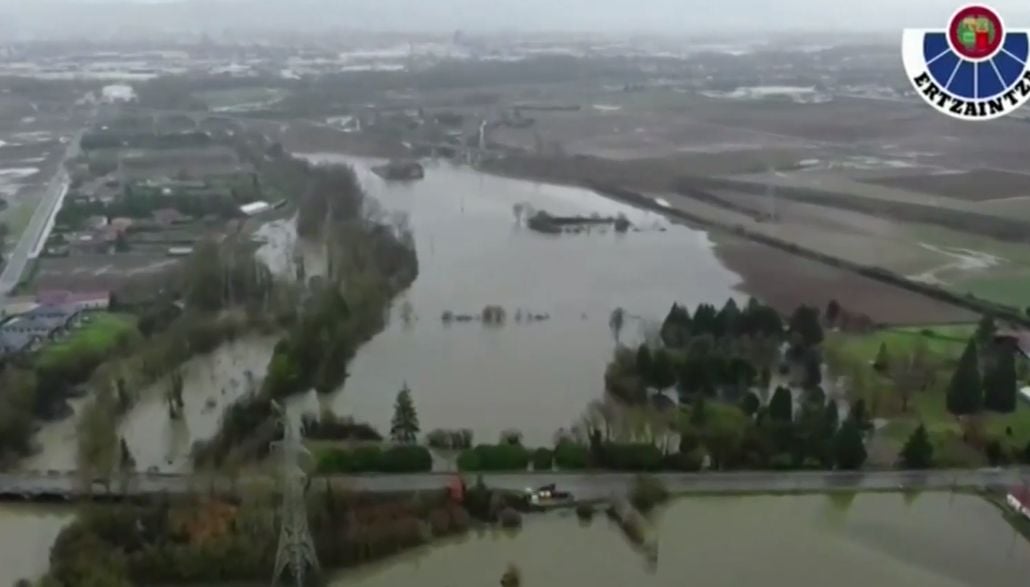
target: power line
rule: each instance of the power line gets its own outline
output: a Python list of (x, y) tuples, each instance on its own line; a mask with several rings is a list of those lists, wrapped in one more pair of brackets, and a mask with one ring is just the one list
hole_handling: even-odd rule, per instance
[(309, 531), (304, 492), (307, 475), (300, 465), (299, 458), (310, 454), (303, 445), (295, 422), (277, 402), (273, 404), (279, 413), (284, 432), (282, 441), (272, 442), (273, 448), (278, 448), (281, 456), (281, 476), (283, 484), (283, 500), (281, 510), (282, 519), (272, 583), (275, 586), (287, 568), (291, 569), (296, 587), (303, 587), (305, 583), (305, 574), (309, 567), (315, 573), (319, 573), (319, 565), (314, 545)]

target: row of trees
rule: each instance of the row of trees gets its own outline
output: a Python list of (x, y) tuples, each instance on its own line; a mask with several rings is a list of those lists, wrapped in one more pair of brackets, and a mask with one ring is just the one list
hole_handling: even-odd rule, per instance
[(234, 453), (242, 458), (262, 453), (256, 446), (275, 437), (271, 400), (311, 389), (326, 393), (337, 388), (345, 380), (347, 364), (357, 348), (385, 326), (386, 310), (393, 296), (411, 283), (418, 271), (412, 237), (404, 227), (386, 222), (369, 202), (350, 168), (335, 166), (314, 166), (290, 155), (262, 135), (239, 135), (235, 146), (242, 159), (253, 164), (267, 188), (287, 194), (298, 194), (298, 233), (309, 238), (323, 237), (328, 251), (327, 277), (311, 281), (306, 298), (286, 323), (293, 325), (276, 346), (260, 391), (238, 401), (225, 415), (218, 434), (194, 453), (195, 462), (218, 466)]
[(97, 367), (129, 350), (139, 343), (141, 337), (131, 321), (122, 322), (111, 320), (108, 325), (111, 329), (107, 339), (94, 338), (80, 343), (65, 343), (60, 350), (44, 350), (35, 354), (15, 357), (0, 366), (0, 463), (26, 455), (30, 450), (34, 421), (38, 419), (50, 419), (68, 412), (66, 401), (76, 393), (76, 387), (87, 383)]
[(319, 473), (402, 473), (427, 472), (432, 469), (432, 457), (428, 449), (422, 446), (398, 445), (385, 449), (375, 446), (358, 447), (350, 450), (334, 448), (323, 451), (319, 454), (316, 469)]
[(155, 211), (162, 209), (173, 209), (184, 215), (197, 220), (209, 215), (214, 215), (222, 219), (236, 218), (242, 215), (238, 207), (250, 198), (234, 198), (229, 195), (223, 196), (212, 194), (177, 194), (167, 195), (133, 194), (108, 203), (93, 201), (73, 200), (62, 206), (55, 220), (56, 225), (61, 229), (78, 230), (84, 229), (87, 218), (94, 216), (99, 216), (109, 219), (120, 217), (139, 219), (149, 219)]
[[(276, 495), (250, 494), (239, 505), (204, 499), (190, 499), (174, 502), (163, 499), (143, 505), (121, 505), (117, 508), (95, 508), (83, 513), (59, 534), (51, 551), (49, 573), (38, 583), (44, 587), (73, 587), (90, 585), (116, 587), (145, 584), (226, 583), (265, 581), (272, 574), (277, 538)], [(374, 560), (423, 544), (430, 539), (465, 532), (471, 523), (467, 511), (449, 501), (444, 492), (388, 497), (338, 491), (328, 484), (311, 492), (307, 505), (309, 524), (319, 560), (326, 571)]]
[[(616, 441), (615, 421), (625, 408), (603, 403), (594, 404), (574, 433), (559, 436), (553, 451), (545, 447), (533, 451), (523, 446), (518, 431), (505, 431), (497, 444), (481, 444), (471, 447), (471, 433), (461, 435), (461, 440), (467, 442), (457, 461), (459, 469), (466, 471), (493, 471), (524, 470), (532, 463), (534, 469), (550, 469), (554, 463), (560, 468), (575, 469), (591, 468), (645, 471), (664, 470), (698, 470), (707, 462), (715, 469), (757, 468), (859, 468), (866, 459), (864, 436), (872, 428), (864, 401), (855, 401), (842, 423), (836, 402), (828, 401), (822, 389), (815, 387), (806, 390), (798, 402), (789, 388), (779, 386), (766, 404), (753, 392), (744, 393), (737, 404), (708, 399), (703, 393), (692, 396), (690, 405), (679, 412), (655, 412), (654, 421), (648, 430), (649, 440)], [(391, 437), (403, 446), (417, 441), (418, 419), (407, 386), (398, 395), (391, 427)], [(670, 450), (669, 438), (678, 439), (678, 451)], [(438, 448), (452, 448), (454, 444), (437, 441)]]
[[(1004, 342), (996, 342), (988, 335), (981, 334), (969, 339), (947, 388), (946, 403), (948, 411), (957, 416), (967, 416), (976, 414), (985, 409), (999, 413), (1011, 413), (1016, 409), (1017, 391), (1016, 350), (1011, 344)], [(980, 333), (986, 329), (981, 325)]]
[(81, 148), (85, 151), (100, 149), (122, 149), (127, 147), (137, 149), (161, 149), (206, 147), (212, 143), (212, 138), (207, 133), (199, 132), (164, 134), (156, 134), (150, 129), (142, 129), (138, 132), (132, 132), (124, 130), (93, 130), (84, 134), (81, 140)]
[(385, 311), (394, 295), (410, 284), (418, 271), (412, 237), (407, 229), (385, 222), (366, 198), (352, 170), (346, 167), (314, 167), (286, 155), (279, 148), (269, 147), (272, 162), (261, 159), (273, 182), (291, 182), (294, 190), (302, 189), (298, 214), (298, 232), (306, 238), (325, 238), (328, 250), (328, 275), (321, 289), (314, 292), (292, 331), (278, 345), (269, 367), (266, 391), (275, 397), (313, 389), (328, 393), (341, 384), (346, 376), (346, 365), (358, 347), (385, 326)]
[(784, 333), (784, 326), (778, 313), (772, 308), (763, 304), (754, 298), (750, 298), (744, 309), (740, 309), (731, 297), (720, 310), (709, 304), (699, 304), (692, 317), (686, 307), (674, 303), (662, 324), (660, 332), (661, 340), (667, 348), (685, 348), (694, 337), (707, 335), (715, 339), (744, 336), (758, 337), (762, 336), (780, 338)]

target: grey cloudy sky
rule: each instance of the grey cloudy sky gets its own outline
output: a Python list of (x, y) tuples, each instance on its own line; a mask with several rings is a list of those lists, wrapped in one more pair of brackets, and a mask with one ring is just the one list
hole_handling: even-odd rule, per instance
[[(88, 34), (97, 27), (154, 26), (208, 30), (257, 27), (306, 29), (333, 26), (380, 30), (495, 30), (656, 31), (685, 34), (739, 30), (848, 29), (887, 33), (907, 26), (942, 27), (949, 14), (963, 3), (952, 0), (623, 0), (163, 0), (61, 0), (0, 0), (0, 15), (8, 15), (7, 28), (49, 26)], [(990, 4), (1000, 11), (1010, 26), (1030, 25), (1030, 0), (996, 0)]]

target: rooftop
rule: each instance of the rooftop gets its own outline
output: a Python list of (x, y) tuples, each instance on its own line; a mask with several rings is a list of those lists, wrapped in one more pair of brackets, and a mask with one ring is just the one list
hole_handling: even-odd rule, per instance
[(21, 352), (31, 345), (36, 336), (30, 334), (0, 330), (0, 356)]

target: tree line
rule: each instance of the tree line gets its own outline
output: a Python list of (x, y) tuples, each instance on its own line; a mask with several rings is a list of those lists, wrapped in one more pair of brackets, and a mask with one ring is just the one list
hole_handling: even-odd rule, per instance
[(240, 138), (236, 146), (241, 158), (254, 164), (265, 184), (284, 193), (298, 194), (298, 232), (306, 238), (322, 238), (328, 249), (327, 275), (319, 279), (310, 279), (290, 318), (287, 333), (277, 342), (260, 390), (241, 398), (225, 413), (217, 435), (196, 448), (194, 463), (219, 466), (240, 443), (247, 447), (248, 455), (262, 452), (255, 446), (275, 438), (269, 423), (273, 418), (271, 399), (307, 391), (330, 392), (342, 384), (347, 374), (347, 364), (360, 346), (384, 327), (386, 312), (394, 296), (412, 283), (419, 268), (412, 237), (406, 228), (387, 221), (378, 214), (365, 195), (352, 170), (337, 166), (314, 166), (292, 156), (261, 134)]
[[(75, 587), (89, 585), (112, 587), (147, 584), (251, 582), (266, 581), (272, 574), (278, 536), (277, 495), (251, 494), (238, 503), (195, 497), (173, 500), (162, 498), (141, 505), (89, 508), (59, 534), (51, 550), (49, 573), (38, 582), (41, 587)], [(466, 532), (471, 523), (469, 513), (442, 491), (396, 496), (357, 494), (338, 490), (328, 483), (311, 491), (307, 499), (308, 522), (320, 564), (327, 571), (376, 560), (437, 538)]]

